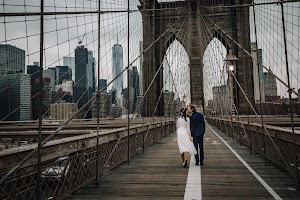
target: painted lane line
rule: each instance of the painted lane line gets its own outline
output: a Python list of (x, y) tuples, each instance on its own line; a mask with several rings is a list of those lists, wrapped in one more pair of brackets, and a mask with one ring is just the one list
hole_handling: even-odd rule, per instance
[(267, 183), (251, 168), (239, 155), (235, 150), (231, 148), (229, 144), (222, 138), (207, 124), (206, 124), (214, 133), (215, 135), (219, 137), (219, 138), (231, 151), (244, 165), (255, 177), (265, 188), (274, 198), (274, 199), (278, 200), (282, 200), (282, 199)]
[(195, 165), (195, 157), (193, 156), (191, 156), (190, 163), (187, 180), (186, 185), (185, 193), (184, 196), (184, 200), (202, 200), (202, 195), (201, 176), (201, 167)]

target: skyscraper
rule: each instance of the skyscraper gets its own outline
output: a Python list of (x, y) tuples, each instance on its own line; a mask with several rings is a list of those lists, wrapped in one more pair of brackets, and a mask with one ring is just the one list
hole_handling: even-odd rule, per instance
[(264, 77), (264, 84), (265, 94), (266, 98), (268, 96), (277, 96), (277, 87), (276, 78), (272, 75), (267, 72), (265, 72), (263, 73)]
[[(100, 83), (98, 84), (100, 84), (99, 88), (100, 90), (105, 87), (107, 86), (107, 79), (100, 79)], [(106, 93), (107, 92), (107, 88), (103, 91)]]
[(87, 76), (88, 80), (88, 87), (90, 87), (93, 94), (94, 91), (95, 92), (96, 85), (95, 80), (95, 59), (93, 55), (93, 52), (92, 51), (88, 51), (88, 78)]
[(63, 80), (62, 84), (56, 85), (55, 86), (55, 90), (56, 91), (52, 92), (52, 103), (61, 102), (67, 102), (72, 103), (73, 101), (73, 80)]
[(84, 46), (78, 46), (75, 50), (75, 81), (76, 87), (82, 87), (84, 90), (87, 89), (88, 85), (87, 81), (87, 77), (88, 59), (88, 53), (87, 48), (84, 48)]
[(0, 44), (0, 73), (3, 74), (4, 74), (10, 71), (11, 72), (25, 72), (25, 51), (21, 49), (11, 45), (7, 44)]
[(130, 103), (131, 105), (130, 110), (131, 108), (130, 113), (132, 113), (134, 112), (136, 107), (137, 97), (139, 94), (139, 74), (136, 66), (133, 66), (131, 70), (129, 72), (129, 77), (130, 75), (129, 81), (130, 79), (130, 84), (129, 84), (132, 90), (133, 90), (132, 93), (133, 97), (132, 95), (132, 101), (130, 98)]
[[(111, 111), (112, 105), (112, 95), (105, 92), (101, 92), (99, 96), (99, 116), (100, 118), (104, 118), (108, 116)], [(97, 111), (98, 113), (98, 101), (95, 101), (92, 106), (92, 114), (93, 118), (97, 118), (98, 116)], [(96, 95), (95, 92), (94, 95)]]
[[(89, 91), (88, 80), (87, 75), (88, 77), (88, 52), (87, 48), (84, 48), (84, 46), (78, 46), (75, 50), (75, 77), (74, 94), (74, 98), (75, 104), (77, 101), (78, 109), (79, 109), (85, 104), (87, 103), (91, 95)], [(87, 108), (83, 110), (82, 116), (84, 116), (88, 110), (88, 106)]]
[[(52, 97), (51, 92), (51, 79), (49, 78), (42, 78), (43, 83), (42, 94), (42, 113), (43, 117), (45, 116), (49, 116), (50, 114), (49, 110)], [(31, 102), (32, 102), (31, 106), (32, 110), (32, 119), (34, 120), (38, 119), (39, 115), (39, 97), (40, 83), (40, 79), (38, 78), (36, 78), (31, 90), (33, 95), (31, 98)]]
[[(30, 98), (31, 106), (31, 119), (37, 119), (38, 117), (38, 94), (39, 90), (37, 85), (36, 84), (36, 78), (38, 81), (40, 74), (40, 69), (39, 62), (34, 62), (33, 65), (27, 65), (27, 74), (30, 75), (30, 90), (31, 100)], [(51, 85), (50, 86), (51, 88)]]
[(71, 80), (63, 80), (62, 84), (56, 85), (55, 87), (55, 91), (59, 90), (60, 88), (63, 92), (67, 92), (71, 94), (69, 95), (73, 95), (73, 81)]
[(49, 78), (51, 82), (50, 84), (51, 86), (51, 91), (54, 91), (55, 89), (56, 72), (56, 69), (55, 68), (51, 68), (49, 67), (48, 69), (44, 70), (43, 74), (43, 78)]
[(30, 120), (30, 75), (22, 73), (16, 73), (10, 74), (0, 75), (0, 90), (4, 90), (0, 94), (0, 120), (13, 121), (26, 120)]
[(63, 64), (64, 66), (68, 66), (72, 73), (72, 80), (75, 81), (75, 57), (63, 57)]
[(56, 66), (56, 85), (62, 84), (63, 80), (71, 80), (72, 78), (72, 73), (69, 67), (67, 66)]
[(113, 88), (109, 91), (109, 94), (111, 94), (112, 100), (112, 104), (116, 104), (117, 103), (116, 94), (116, 90), (117, 89)]
[(33, 65), (27, 65), (27, 74), (30, 74), (31, 76), (31, 84), (32, 86), (35, 82), (35, 79), (38, 78), (39, 78), (39, 73), (40, 69), (39, 62), (34, 62)]
[[(123, 49), (121, 45), (119, 44), (115, 44), (112, 48), (112, 55), (113, 59), (112, 60), (112, 64), (113, 78), (117, 77), (121, 72), (123, 69)], [(120, 101), (121, 99), (121, 95), (123, 87), (123, 75), (121, 74), (113, 83), (113, 88), (116, 89), (116, 95), (117, 101)]]
[(258, 49), (256, 45), (256, 43), (251, 43), (251, 54), (255, 59), (252, 60), (253, 64), (253, 78), (254, 90), (254, 94), (255, 104), (260, 103), (260, 93), (262, 93), (261, 96), (261, 101), (262, 103), (265, 102), (264, 87), (263, 69), (262, 64), (256, 64), (259, 63), (257, 62), (262, 63), (262, 49)]

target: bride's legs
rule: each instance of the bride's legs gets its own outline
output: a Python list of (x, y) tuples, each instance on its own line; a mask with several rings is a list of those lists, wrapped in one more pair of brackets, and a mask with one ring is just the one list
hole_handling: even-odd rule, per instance
[(184, 153), (181, 154), (182, 161), (184, 164), (185, 159), (184, 158)]
[(185, 161), (184, 167), (187, 167), (189, 158), (190, 157), (189, 152), (184, 152), (184, 163)]

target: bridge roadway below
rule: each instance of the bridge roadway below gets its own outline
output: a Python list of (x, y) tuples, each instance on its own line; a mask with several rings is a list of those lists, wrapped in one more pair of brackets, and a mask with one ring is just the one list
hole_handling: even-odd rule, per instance
[(184, 199), (188, 200), (197, 199), (206, 199), (210, 200), (223, 199), (284, 199), (299, 199), (300, 193), (295, 182), (287, 172), (269, 162), (265, 166), (265, 159), (261, 156), (252, 154), (248, 147), (244, 146), (216, 129), (213, 131), (208, 126), (204, 140), (205, 155), (204, 166), (196, 166), (193, 158), (188, 168), (183, 168), (177, 145), (175, 132), (158, 143), (146, 149), (144, 154), (136, 155), (129, 163), (125, 162), (104, 176), (100, 178), (99, 187), (95, 188), (94, 182), (88, 185), (69, 196), (65, 199), (72, 200), (82, 200), (87, 199), (91, 200), (102, 199), (169, 199)]

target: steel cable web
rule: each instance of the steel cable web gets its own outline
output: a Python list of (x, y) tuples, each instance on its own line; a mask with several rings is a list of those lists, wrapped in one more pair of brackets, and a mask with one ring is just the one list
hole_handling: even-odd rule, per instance
[[(133, 69), (133, 65), (137, 64), (140, 56), (153, 48), (155, 43), (159, 42), (162, 37), (173, 25), (154, 41), (141, 52), (138, 48), (138, 40), (142, 39), (141, 18), (139, 12), (132, 12), (128, 15), (119, 12), (113, 13), (101, 13), (100, 22), (101, 31), (97, 27), (96, 14), (79, 14), (65, 15), (67, 17), (45, 16), (47, 23), (43, 32), (44, 39), (44, 58), (43, 62), (44, 70), (49, 69), (54, 65), (60, 66), (64, 61), (65, 55), (69, 58), (76, 55), (77, 47), (86, 47), (94, 53), (94, 66), (99, 64), (100, 68), (95, 73), (95, 79), (91, 80), (91, 84), (97, 84), (97, 80), (102, 77), (107, 79), (108, 85), (101, 88), (99, 87), (96, 95), (90, 98), (88, 102), (79, 109), (77, 113), (84, 110), (85, 107), (89, 109), (82, 113), (85, 117), (100, 94), (106, 90), (106, 87), (111, 87), (115, 80), (122, 75), (125, 71)], [(28, 158), (35, 155), (37, 148), (23, 158), (9, 173), (1, 175), (1, 191), (9, 186), (3, 186), (3, 184), (12, 184), (12, 189), (17, 189), (16, 182), (7, 182), (6, 178), (15, 176), (19, 169), (24, 170), (27, 174), (23, 177), (34, 182), (34, 171), (28, 171), (25, 163)], [(112, 63), (112, 50), (111, 48), (116, 41), (121, 43), (124, 48), (124, 58), (128, 57), (128, 65), (124, 64), (126, 68), (116, 75), (110, 67)], [(9, 40), (6, 38), (0, 41), (8, 42), (6, 41), (14, 42), (26, 40), (28, 53), (26, 55), (28, 64), (34, 60), (36, 54), (42, 53), (37, 50), (33, 50), (28, 44), (32, 45), (33, 43), (28, 41), (37, 38), (38, 34), (33, 32), (26, 32), (25, 36), (17, 37), (11, 36)], [(108, 148), (116, 149), (111, 152), (105, 151), (105, 153), (101, 147), (98, 151), (105, 154), (107, 162), (101, 162), (95, 163), (90, 167), (97, 168), (101, 168), (100, 174), (103, 174), (103, 168), (99, 164), (105, 165), (116, 159), (116, 156), (121, 156), (120, 151), (125, 142), (121, 140)], [(88, 4), (81, 4), (77, 2), (70, 3), (66, 1), (62, 2), (66, 6), (59, 6), (61, 2), (54, 1), (54, 12), (59, 12), (63, 8), (74, 11), (83, 10), (92, 10), (92, 1)], [(65, 186), (61, 187), (58, 185), (46, 185), (48, 192), (52, 192), (61, 197), (87, 183), (76, 178), (77, 186)], [(48, 194), (39, 191), (37, 192), (31, 188), (21, 188), (24, 192), (18, 191), (15, 195), (22, 199), (34, 199), (36, 195), (40, 197)], [(169, 56), (172, 61), (170, 63), (178, 69), (179, 63), (183, 63), (187, 61), (180, 58), (185, 57), (183, 49), (178, 51), (179, 45), (177, 45)], [(64, 127), (73, 120), (76, 113), (64, 122), (47, 138), (41, 142), (41, 147), (45, 145), (49, 140), (55, 139), (54, 137), (58, 132), (63, 131)], [(54, 106), (60, 104), (63, 99), (66, 95), (65, 94), (60, 97), (49, 107), (45, 107), (43, 122), (47, 122), (47, 116)], [(68, 163), (78, 163), (79, 159), (83, 159), (89, 154), (81, 152), (77, 154), (69, 155)], [(88, 71), (85, 71), (77, 82), (75, 76), (75, 84), (70, 88), (75, 89), (76, 87), (85, 76), (89, 76)], [(53, 164), (48, 164), (41, 167), (41, 174), (55, 168), (53, 168)], [(86, 59), (80, 58), (68, 69), (75, 69)], [(123, 4), (112, 5), (113, 10), (117, 9), (121, 10), (126, 9), (127, 3)], [(53, 79), (56, 83), (69, 72), (63, 72)], [(152, 132), (147, 132), (148, 137), (144, 138), (144, 142), (148, 142), (153, 139)], [(169, 69), (165, 78), (170, 80), (173, 75), (177, 76), (175, 69), (172, 75)], [(79, 179), (84, 174), (78, 174), (82, 169), (79, 165), (77, 171), (73, 171)], [(161, 117), (161, 124), (166, 120), (174, 120), (171, 115), (167, 117)], [(79, 102), (89, 90), (85, 89), (78, 100)], [(165, 81), (172, 85), (171, 90), (177, 91), (174, 81), (172, 83)], [(85, 178), (90, 181), (94, 179), (94, 175), (91, 174)], [(29, 20), (24, 20), (26, 27), (30, 30)], [(51, 6), (47, 5), (44, 9), (52, 13)], [(3, 31), (10, 29), (5, 22)], [(175, 34), (187, 33), (187, 31), (180, 30)], [(44, 87), (42, 91), (43, 98), (45, 98), (44, 92), (48, 90)], [(42, 94), (37, 92), (31, 99)], [(169, 101), (173, 101), (174, 96), (169, 96)], [(162, 132), (166, 128), (170, 127), (165, 125), (161, 129)], [(24, 7), (34, 8), (36, 6), (26, 6), (24, 1)], [(2, 194), (11, 195), (8, 190)], [(127, 20), (130, 22), (130, 26), (125, 25)], [(31, 22), (40, 22), (37, 18)], [(41, 185), (45, 184), (45, 180), (41, 180)], [(39, 74), (38, 70), (31, 75)], [(179, 21), (173, 20), (172, 23), (175, 24)], [(48, 23), (55, 25), (47, 27)], [(181, 26), (186, 29), (186, 23)], [(8, 85), (8, 87), (12, 87), (15, 83)], [(109, 10), (109, 3), (105, 9)], [(155, 126), (156, 120), (151, 122)], [(128, 81), (123, 83), (128, 86)], [(76, 46), (77, 40), (80, 45)], [(30, 18), (30, 16), (25, 16), (25, 18)], [(70, 109), (68, 114), (72, 114)], [(119, 164), (119, 160), (114, 164)], [(107, 100), (109, 95), (104, 98)], [(130, 101), (125, 103), (127, 106)], [(127, 41), (130, 46), (126, 45)], [(148, 94), (145, 93), (143, 98)], [(135, 6), (134, 2), (130, 2)], [(48, 1), (47, 4), (52, 4)], [(25, 56), (20, 57), (25, 59)], [(100, 38), (98, 38), (100, 31)], [(19, 82), (23, 81), (22, 78)], [(3, 3), (3, 6), (7, 4)]]
[[(230, 73), (228, 77), (232, 76), (242, 94), (248, 102), (249, 109), (256, 114), (254, 117), (260, 124), (263, 135), (249, 131), (245, 132), (245, 125), (241, 124), (243, 130), (237, 130), (253, 137), (251, 143), (247, 142), (250, 147), (255, 149), (261, 154), (275, 163), (285, 168), (289, 172), (299, 185), (299, 173), (297, 169), (299, 165), (299, 160), (295, 156), (299, 150), (295, 141), (296, 133), (294, 125), (293, 112), (297, 113), (297, 107), (298, 94), (293, 87), (298, 85), (298, 67), (295, 68), (298, 62), (295, 58), (299, 57), (299, 25), (298, 21), (299, 17), (299, 2), (281, 2), (280, 4), (272, 3), (250, 6), (250, 19), (251, 53), (248, 46), (242, 46), (223, 30), (214, 22), (215, 18), (203, 14), (204, 19), (208, 19), (220, 31), (246, 53), (252, 59), (254, 72), (249, 72), (249, 77), (253, 73), (253, 77), (258, 79), (253, 82), (257, 84), (254, 89), (259, 93), (254, 94), (255, 100), (255, 110), (253, 103), (249, 101), (245, 92), (241, 86), (239, 77), (235, 73)], [(290, 123), (290, 127), (285, 131), (293, 134), (289, 144), (283, 145), (276, 137), (271, 136), (269, 126), (267, 129), (264, 123), (271, 123), (263, 120), (266, 116), (261, 115), (284, 115), (288, 114), (291, 116), (286, 116)], [(218, 116), (223, 115), (222, 109), (224, 109), (224, 95), (220, 87), (222, 84), (217, 87), (219, 96), (223, 97), (222, 101), (217, 103), (221, 108)], [(226, 119), (230, 122), (228, 127), (224, 127), (227, 133), (233, 130), (232, 122), (232, 117), (236, 117), (238, 121), (242, 120), (243, 116), (234, 116), (228, 117), (228, 114)], [(253, 117), (248, 114), (244, 120), (253, 120)], [(242, 141), (241, 136), (238, 134), (236, 139)], [(273, 97), (269, 94), (265, 92), (273, 92)], [(281, 88), (276, 89), (276, 82)], [(230, 8), (239, 8), (240, 6), (233, 6)], [(268, 84), (265, 89), (261, 85)], [(276, 102), (277, 97), (282, 100)], [(268, 79), (272, 80), (272, 85)], [(272, 153), (276, 150), (277, 154)], [(283, 93), (285, 97), (281, 98)], [(237, 114), (237, 108), (234, 109)], [(221, 124), (221, 118), (218, 118)], [(253, 14), (255, 14), (256, 20), (255, 19)], [(273, 89), (275, 84), (275, 91)], [(261, 114), (260, 117), (257, 113)], [(295, 94), (295, 96), (290, 95)]]
[[(79, 41), (80, 37), (83, 37), (88, 34), (90, 34), (86, 32), (87, 33), (85, 33), (81, 35), (76, 37), (76, 39), (78, 39)], [(51, 46), (53, 47), (57, 46), (58, 48), (58, 45), (62, 45), (60, 44), (67, 42), (65, 41), (61, 42), (63, 43), (59, 43), (56, 45)], [(77, 30), (79, 26), (81, 26), (84, 24), (85, 27), (87, 23), (81, 23), (83, 24), (81, 25), (77, 25), (76, 28), (77, 26)], [(50, 50), (48, 51), (52, 51), (52, 50), (50, 46), (49, 48), (46, 48)], [(61, 58), (59, 58), (57, 62), (61, 62), (59, 61), (63, 59)], [(50, 66), (56, 63), (52, 63), (48, 65), (50, 65)], [(94, 33), (95, 31), (94, 29), (91, 33)], [(75, 67), (73, 67), (72, 69), (73, 71)], [(68, 28), (64, 28), (67, 29), (69, 30), (69, 26)], [(39, 72), (36, 72), (32, 74), (38, 73)], [(37, 93), (35, 96), (36, 96), (39, 94)], [(52, 32), (56, 32), (54, 31), (49, 31)], [(60, 76), (66, 75), (64, 74)], [(44, 115), (48, 113), (46, 111), (46, 113)], [(70, 55), (71, 53), (67, 54)], [(91, 44), (91, 43), (92, 42), (88, 43)], [(58, 35), (60, 34), (55, 34)], [(96, 41), (91, 41), (94, 42)], [(75, 52), (71, 52), (73, 53)], [(59, 76), (58, 78), (60, 78)], [(32, 98), (34, 98), (33, 96)], [(91, 16), (92, 18), (92, 15)], [(76, 84), (75, 85), (76, 87)]]
[[(62, 198), (90, 182), (98, 186), (98, 178), (126, 160), (130, 164), (131, 156), (142, 151), (149, 145), (165, 136), (170, 132), (178, 110), (191, 102), (189, 60), (185, 43), (191, 35), (189, 12), (175, 18), (172, 13), (187, 9), (179, 6), (181, 2), (158, 1), (159, 5), (147, 5), (146, 1), (130, 0), (103, 1), (89, 0), (54, 0), (46, 1), (41, 13), (40, 1), (30, 0), (0, 0), (0, 47), (5, 46), (4, 51), (0, 49), (0, 99), (9, 99), (0, 105), (0, 110), (4, 105), (10, 109), (0, 117), (4, 129), (7, 124), (25, 125), (23, 126), (43, 139), (37, 148), (36, 135), (21, 141), (1, 142), (1, 153), (13, 152), (18, 148), (29, 148), (15, 160), (15, 165), (0, 171), (0, 183), (1, 196), (14, 199)], [(249, 66), (253, 63), (261, 64), (264, 71), (270, 73), (278, 86), (276, 92), (287, 99), (287, 90), (294, 93), (293, 106), (295, 104), (299, 79), (299, 2), (294, 1), (270, 2), (260, 2), (249, 5), (228, 5), (222, 1), (209, 1), (210, 16), (206, 15), (198, 11), (198, 27), (202, 45), (207, 46), (203, 53), (204, 71), (204, 78), (203, 86), (207, 117), (216, 118), (219, 124), (225, 122), (225, 132), (239, 141), (249, 145), (267, 158), (290, 171), (294, 178), (298, 165), (291, 153), (296, 151), (296, 142), (283, 146), (280, 140), (272, 139), (264, 122), (260, 120), (263, 136), (250, 132), (257, 137), (251, 139), (247, 127), (242, 120), (260, 118), (257, 113), (282, 115), (290, 112), (283, 103), (277, 108), (274, 104), (263, 109), (259, 108), (257, 95), (254, 104), (248, 100), (248, 96), (240, 85), (245, 81), (236, 74), (228, 74), (224, 60), (227, 54), (225, 47), (220, 44), (221, 35), (246, 54), (246, 58), (240, 62), (244, 66)], [(262, 49), (262, 61), (252, 54), (250, 43), (241, 45), (215, 23), (222, 20), (222, 16), (218, 14), (219, 8), (235, 9), (238, 18), (243, 17), (243, 12), (250, 8), (250, 30), (251, 42), (256, 42), (256, 49)], [(246, 99), (248, 107), (257, 116), (240, 115), (237, 97), (228, 91), (238, 91), (240, 95)], [(12, 101), (13, 89), (26, 86), (27, 96), (22, 97), (27, 104), (17, 104)], [(155, 31), (149, 43), (145, 43), (144, 38), (143, 21), (151, 20), (146, 17), (152, 17), (151, 31)], [(105, 123), (121, 122), (128, 121), (119, 129), (110, 130), (102, 128)], [(13, 64), (38, 68), (32, 71), (8, 70)], [(48, 185), (49, 176), (53, 171), (66, 177)], [(20, 111), (24, 112), (24, 107), (32, 114), (21, 120), (12, 118)], [(13, 47), (21, 54), (14, 58), (5, 59), (1, 56), (7, 57)], [(42, 107), (42, 115), (33, 117), (34, 108), (38, 105)], [(52, 144), (71, 142), (68, 148), (63, 150)], [(147, 55), (155, 55), (155, 61), (147, 66)], [(251, 77), (256, 73), (249, 68), (242, 76)], [(144, 116), (144, 105), (151, 106), (152, 110)], [(219, 33), (217, 36), (211, 31), (211, 22)], [(167, 20), (163, 21), (161, 14), (165, 11)], [(42, 67), (43, 79), (37, 78)], [(42, 65), (32, 63), (42, 58)], [(41, 86), (43, 82), (41, 91), (31, 90)], [(67, 107), (66, 111), (59, 110), (62, 105)], [(50, 157), (51, 151), (56, 151), (55, 157)], [(61, 135), (73, 132), (70, 137)], [(38, 165), (36, 159), (37, 155), (41, 158)], [(281, 7), (283, 4), (284, 27)], [(63, 163), (67, 164), (63, 167), (56, 167)], [(229, 85), (230, 80), (234, 81), (234, 85)], [(41, 102), (37, 101), (37, 97), (42, 97)], [(258, 95), (262, 95), (261, 86)], [(157, 118), (158, 113), (165, 114)], [(273, 145), (276, 149), (267, 149)], [(43, 28), (38, 25), (43, 21)], [(164, 29), (164, 23), (169, 25)], [(287, 61), (290, 67), (287, 71)], [(44, 127), (50, 127), (48, 132)], [(39, 127), (36, 120), (40, 120)], [(35, 165), (28, 165), (29, 161)], [(262, 143), (267, 146), (258, 146)], [(142, 124), (137, 130), (138, 124)], [(20, 129), (20, 133), (26, 132)]]
[[(56, 31), (54, 31), (52, 32), (56, 32), (57, 38), (56, 36), (56, 40), (60, 34), (58, 34), (57, 28)], [(53, 47), (57, 47), (57, 49), (60, 44), (57, 42), (57, 45), (53, 45)], [(139, 27), (141, 26), (137, 26), (134, 24), (131, 26), (135, 27)], [(67, 28), (68, 32), (68, 36), (70, 33), (69, 28)], [(87, 33), (86, 29), (85, 29), (85, 33), (82, 35), (86, 35)], [(77, 26), (79, 25), (75, 25), (75, 27), (79, 27), (81, 25)], [(88, 23), (84, 23), (85, 28), (86, 27), (86, 24)], [(78, 22), (76, 19), (76, 24), (78, 24)], [(78, 38), (82, 36), (77, 36), (77, 38)], [(68, 41), (69, 42), (68, 44), (70, 45), (69, 39)], [(114, 32), (112, 31), (114, 30), (110, 31), (108, 32)], [(59, 57), (59, 53), (58, 52), (58, 58)], [(58, 61), (61, 59), (59, 58), (58, 59)], [(3, 29), (6, 30), (6, 28)], [(24, 38), (29, 38), (27, 37), (26, 37)], [(5, 41), (7, 41), (6, 38)], [(51, 47), (48, 48), (51, 49)], [(77, 34), (79, 35), (78, 32)], [(85, 40), (87, 41), (87, 39)], [(85, 42), (87, 43), (89, 42)], [(77, 17), (76, 18), (77, 20)], [(124, 28), (123, 29), (124, 31)], [(61, 49), (61, 46), (60, 47)], [(70, 53), (69, 54), (70, 56)]]

